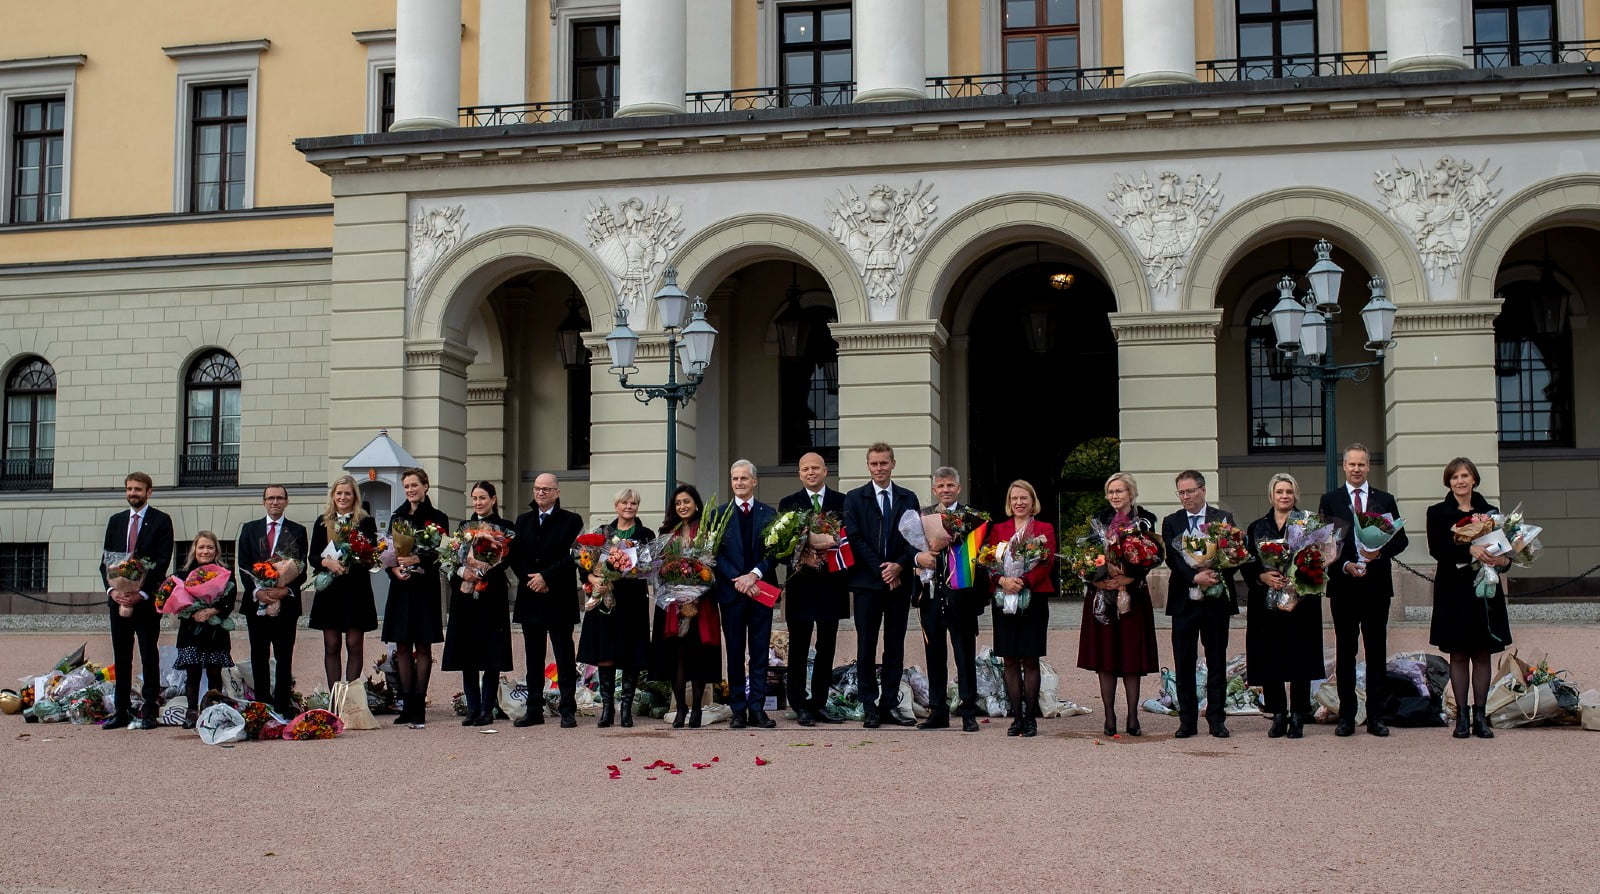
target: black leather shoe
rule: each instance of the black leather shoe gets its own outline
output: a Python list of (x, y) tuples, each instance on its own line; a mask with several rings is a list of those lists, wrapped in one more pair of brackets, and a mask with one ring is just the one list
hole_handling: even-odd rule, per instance
[(672, 723), (673, 728), (684, 728), (686, 720), (687, 707), (679, 706), (674, 716)]
[(903, 718), (891, 711), (882, 711), (880, 708), (880, 715), (882, 722), (897, 726), (906, 727), (916, 727), (917, 721), (913, 718)]
[(1274, 715), (1272, 723), (1268, 733), (1269, 738), (1280, 738), (1286, 735), (1289, 725), (1289, 718), (1287, 714), (1283, 713), (1279, 713)]
[(881, 720), (877, 706), (869, 705), (863, 707), (863, 727), (870, 729), (880, 728)]
[(121, 715), (115, 715), (109, 719), (102, 725), (102, 729), (108, 730), (125, 728), (129, 726), (131, 719), (128, 715), (123, 714)]
[(701, 728), (702, 724), (702, 709), (697, 707), (690, 710), (687, 724), (688, 728)]
[(560, 728), (568, 729), (577, 727), (577, 721), (574, 713), (570, 712), (565, 712), (560, 715), (560, 720), (559, 724)]
[(976, 718), (972, 716), (964, 716), (962, 720), (962, 732), (980, 732), (980, 726)]
[(730, 729), (744, 729), (747, 725), (746, 714), (742, 711), (734, 711), (730, 719)]
[(1126, 724), (1126, 731), (1129, 736), (1136, 737), (1142, 736), (1142, 727), (1139, 722), (1134, 721)]
[(612, 726), (614, 717), (614, 712), (615, 708), (613, 699), (607, 699), (602, 702), (601, 712), (596, 724), (597, 728), (608, 728)]
[(522, 728), (544, 724), (545, 720), (543, 706), (536, 708), (530, 707), (527, 714), (522, 718), (513, 721), (513, 727)]
[(807, 707), (797, 707), (795, 711), (796, 715), (796, 721), (800, 726), (811, 727), (815, 726), (817, 721), (815, 716)]
[(1299, 739), (1303, 738), (1304, 721), (1301, 715), (1297, 713), (1290, 713), (1288, 720), (1288, 728), (1287, 737), (1291, 739)]
[(187, 730), (195, 729), (197, 724), (198, 715), (199, 711), (191, 710), (187, 711), (181, 724), (181, 728)]
[(1486, 739), (1494, 738), (1494, 733), (1487, 719), (1485, 708), (1481, 706), (1473, 706), (1472, 711), (1472, 731), (1475, 736)]
[(1355, 731), (1355, 724), (1353, 720), (1349, 719), (1341, 719), (1338, 723), (1335, 732), (1337, 736), (1344, 737), (1348, 737), (1353, 735)]
[(1224, 721), (1217, 721), (1209, 724), (1209, 732), (1212, 737), (1221, 738), (1228, 738), (1230, 733)]
[(1035, 737), (1037, 734), (1037, 721), (1031, 712), (1024, 718), (1021, 734), (1022, 737)]
[(1383, 737), (1389, 736), (1390, 732), (1389, 728), (1380, 720), (1373, 718), (1369, 718), (1367, 725), (1367, 729), (1368, 733), (1374, 736)]
[(934, 729), (945, 729), (950, 727), (950, 719), (948, 714), (936, 713), (929, 716), (928, 718), (917, 724), (917, 728), (925, 730)]
[(829, 712), (825, 706), (816, 706), (811, 709), (813, 718), (819, 723), (826, 724), (840, 724), (844, 723), (844, 719)]
[(1195, 736), (1197, 734), (1197, 730), (1195, 726), (1186, 724), (1181, 724), (1174, 734), (1174, 738), (1183, 739)]
[(1471, 720), (1467, 712), (1458, 710), (1458, 712), (1453, 733), (1453, 737), (1459, 739), (1465, 739), (1471, 737)]
[(776, 721), (769, 717), (765, 711), (759, 710), (754, 711), (750, 711), (748, 722), (750, 726), (765, 729), (771, 729), (777, 726)]

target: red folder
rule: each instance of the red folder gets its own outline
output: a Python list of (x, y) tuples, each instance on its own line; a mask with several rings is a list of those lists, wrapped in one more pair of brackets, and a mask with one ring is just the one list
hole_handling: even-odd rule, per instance
[(756, 585), (757, 593), (751, 597), (759, 603), (770, 608), (774, 607), (782, 592), (780, 588), (762, 580), (757, 580)]

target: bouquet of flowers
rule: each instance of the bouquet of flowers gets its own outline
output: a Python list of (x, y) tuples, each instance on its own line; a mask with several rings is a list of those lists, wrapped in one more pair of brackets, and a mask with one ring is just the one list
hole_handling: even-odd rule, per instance
[[(1270, 539), (1258, 541), (1256, 546), (1258, 558), (1266, 571), (1273, 572), (1289, 577), (1294, 566), (1294, 553), (1288, 549), (1287, 539)], [(1299, 595), (1293, 590), (1292, 586), (1288, 588), (1269, 588), (1266, 597), (1266, 603), (1269, 608), (1292, 610), (1299, 600)]]
[(1329, 567), (1339, 554), (1342, 542), (1341, 530), (1319, 515), (1297, 511), (1292, 514), (1286, 527), (1285, 548), (1289, 554), (1292, 573), (1286, 572), (1291, 584), (1275, 601), (1269, 596), (1269, 606), (1286, 611), (1293, 610), (1304, 596), (1316, 596), (1325, 594)]
[(1359, 546), (1369, 551), (1376, 551), (1388, 544), (1405, 525), (1404, 520), (1387, 513), (1362, 512), (1356, 515), (1354, 521), (1354, 535)]
[[(1031, 537), (1013, 537), (995, 544), (987, 544), (979, 551), (978, 562), (996, 577), (1022, 577), (1052, 556), (1043, 536)], [(1016, 614), (1026, 611), (1030, 603), (1031, 591), (1025, 587), (1017, 593), (1006, 593), (997, 584), (992, 598), (1005, 614)]]
[(1058, 554), (1062, 567), (1064, 582), (1073, 588), (1087, 584), (1103, 572), (1107, 560), (1103, 544), (1086, 537)]
[[(304, 569), (303, 563), (297, 558), (280, 550), (266, 560), (254, 563), (249, 570), (241, 571), (253, 584), (256, 588), (280, 588), (287, 587), (300, 576)], [(276, 601), (264, 602), (258, 600), (256, 614), (260, 616), (276, 617), (281, 610), (281, 602)]]
[[(140, 592), (145, 577), (154, 563), (151, 559), (136, 557), (129, 552), (103, 552), (103, 565), (105, 569), (109, 586), (118, 593), (129, 594)], [(121, 617), (132, 617), (134, 610), (131, 605), (119, 605), (118, 610)]]
[[(444, 538), (440, 546), (441, 570), (447, 577), (461, 567), (471, 567), (480, 572), (485, 571), (503, 561), (508, 554), (514, 533), (485, 522), (465, 526), (455, 534)], [(474, 599), (489, 586), (487, 581), (480, 579), (475, 583), (473, 594)]]
[(668, 636), (685, 634), (691, 622), (698, 614), (698, 598), (714, 585), (713, 556), (699, 552), (693, 544), (686, 545), (677, 537), (665, 537), (666, 543), (662, 546), (655, 571), (657, 607), (667, 613), (664, 626)]
[[(1223, 571), (1240, 566), (1250, 558), (1244, 533), (1230, 522), (1215, 521), (1207, 524), (1201, 532), (1196, 534), (1184, 534), (1174, 540), (1172, 546), (1192, 569)], [(1220, 580), (1216, 583), (1200, 590), (1201, 597), (1222, 598), (1230, 593), (1228, 581)]]
[[(1090, 519), (1090, 540), (1102, 545), (1105, 562), (1097, 567), (1088, 583), (1106, 580), (1121, 574), (1125, 569), (1151, 568), (1161, 562), (1162, 548), (1148, 521), (1136, 518), (1119, 523), (1105, 524), (1096, 519)], [(1131, 595), (1122, 587), (1111, 596), (1108, 591), (1096, 587), (1091, 595), (1094, 601), (1092, 615), (1101, 623), (1109, 624), (1132, 611)]]
[(344, 723), (335, 715), (325, 709), (310, 709), (292, 719), (282, 731), (282, 740), (300, 740), (331, 739), (344, 732)]
[[(1538, 539), (1543, 527), (1528, 524), (1524, 521), (1520, 504), (1513, 512), (1502, 514), (1475, 513), (1457, 522), (1452, 533), (1456, 543), (1484, 547), (1490, 555), (1495, 557), (1508, 556), (1514, 564), (1524, 567), (1532, 563), (1542, 546)], [(1457, 567), (1471, 567), (1475, 569), (1474, 592), (1479, 598), (1488, 599), (1499, 593), (1502, 571), (1475, 560)]]
[(942, 508), (936, 509), (945, 530), (953, 543), (961, 540), (973, 531), (992, 520), (989, 513), (966, 507), (954, 511), (948, 511)]
[(401, 578), (407, 577), (412, 573), (409, 568), (398, 564), (398, 559), (414, 555), (421, 557), (437, 553), (446, 533), (436, 523), (430, 522), (418, 529), (404, 519), (391, 521), (389, 543), (393, 552), (392, 559), (387, 550), (383, 556), (384, 567), (393, 567)]
[(578, 537), (572, 548), (572, 555), (586, 577), (598, 577), (599, 584), (586, 580), (582, 588), (589, 597), (582, 609), (588, 611), (597, 608), (607, 615), (615, 606), (615, 597), (611, 584), (625, 577), (648, 577), (650, 562), (641, 562), (640, 545), (633, 540), (613, 537), (608, 541), (604, 534), (593, 532)]
[(807, 510), (791, 510), (778, 514), (760, 533), (760, 539), (764, 552), (770, 557), (776, 560), (788, 559), (806, 542), (810, 531), (810, 519), (813, 513)]
[[(376, 563), (379, 547), (350, 520), (336, 522), (328, 543), (321, 556), (325, 558), (334, 558), (348, 571), (358, 568), (370, 568)], [(312, 587), (314, 592), (320, 592), (329, 587), (337, 575), (325, 569), (313, 576)]]
[[(217, 563), (208, 563), (197, 568), (181, 579), (175, 576), (168, 579), (173, 584), (170, 595), (163, 599), (160, 608), (161, 613), (191, 619), (201, 610), (215, 607), (216, 602), (232, 588), (231, 572)], [(214, 613), (203, 622), (230, 631), (236, 628), (233, 617), (221, 617)]]

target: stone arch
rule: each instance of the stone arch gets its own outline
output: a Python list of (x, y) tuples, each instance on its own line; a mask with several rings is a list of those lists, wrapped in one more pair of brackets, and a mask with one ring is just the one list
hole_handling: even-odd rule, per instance
[(936, 319), (943, 311), (943, 305), (955, 280), (983, 253), (1007, 242), (1030, 238), (1062, 241), (1084, 255), (1117, 295), (1119, 312), (1152, 310), (1152, 300), (1147, 280), (1131, 246), (1112, 223), (1086, 206), (1058, 196), (1036, 193), (1021, 193), (990, 197), (962, 208), (937, 228), (914, 258), (906, 277), (900, 308), (903, 319)]
[(1559, 176), (1536, 183), (1503, 202), (1489, 216), (1471, 241), (1464, 257), (1462, 298), (1473, 301), (1495, 300), (1497, 278), (1503, 258), (1519, 240), (1539, 229), (1577, 223), (1593, 228), (1600, 227), (1600, 174), (1586, 173)]
[(590, 252), (566, 237), (549, 230), (524, 226), (499, 227), (468, 239), (434, 264), (417, 288), (417, 298), (407, 319), (407, 338), (411, 340), (444, 339), (464, 344), (468, 315), (475, 305), (492, 287), (513, 273), (537, 267), (551, 268), (571, 278), (583, 296), (593, 326), (612, 315), (617, 299), (611, 278)]
[(1314, 237), (1328, 235), (1374, 274), (1384, 277), (1390, 300), (1399, 305), (1424, 303), (1427, 299), (1427, 284), (1421, 261), (1408, 238), (1373, 206), (1345, 193), (1318, 187), (1295, 187), (1256, 196), (1229, 210), (1208, 227), (1195, 247), (1180, 306), (1190, 310), (1207, 310), (1219, 307), (1218, 291), (1223, 278), (1240, 258), (1263, 243), (1288, 236)]
[[(761, 213), (742, 215), (717, 222), (699, 231), (684, 244), (672, 262), (679, 271), (679, 285), (691, 295), (707, 293), (735, 270), (753, 262), (772, 259), (797, 260), (813, 268), (828, 283), (840, 323), (860, 323), (868, 320), (864, 287), (849, 257), (841, 246), (825, 233), (798, 219), (778, 214)], [(652, 308), (649, 326), (656, 326)]]

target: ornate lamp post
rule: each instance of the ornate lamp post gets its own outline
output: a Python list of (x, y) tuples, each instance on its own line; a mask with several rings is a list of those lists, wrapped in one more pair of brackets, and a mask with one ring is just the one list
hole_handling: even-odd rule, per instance
[(1326, 491), (1339, 486), (1341, 461), (1337, 439), (1336, 392), (1340, 381), (1366, 382), (1372, 367), (1381, 365), (1385, 351), (1393, 345), (1393, 329), (1396, 307), (1386, 297), (1383, 280), (1377, 276), (1368, 281), (1371, 298), (1360, 314), (1367, 336), (1365, 349), (1375, 353), (1376, 360), (1336, 365), (1332, 355), (1332, 317), (1340, 312), (1338, 299), (1343, 269), (1330, 259), (1332, 247), (1325, 238), (1316, 243), (1317, 260), (1305, 276), (1311, 287), (1300, 300), (1293, 296), (1295, 282), (1287, 275), (1279, 282), (1280, 300), (1270, 314), (1278, 349), (1288, 356), (1288, 372), (1300, 380), (1321, 385), (1323, 438), (1325, 445)]
[[(668, 336), (669, 360), (666, 384), (637, 384), (630, 382), (629, 375), (639, 372), (634, 363), (639, 337), (628, 325), (628, 311), (620, 300), (616, 309), (616, 326), (606, 337), (611, 356), (611, 369), (622, 387), (633, 391), (635, 399), (646, 404), (656, 398), (664, 399), (667, 407), (666, 462), (666, 506), (670, 511), (673, 492), (677, 485), (676, 462), (676, 410), (692, 399), (703, 378), (711, 357), (717, 332), (706, 319), (707, 306), (701, 298), (695, 298), (691, 309), (689, 296), (678, 287), (675, 268), (667, 268), (663, 286), (654, 296), (660, 320)], [(680, 351), (683, 381), (679, 381)], [(684, 320), (686, 312), (690, 315), (686, 326)]]

